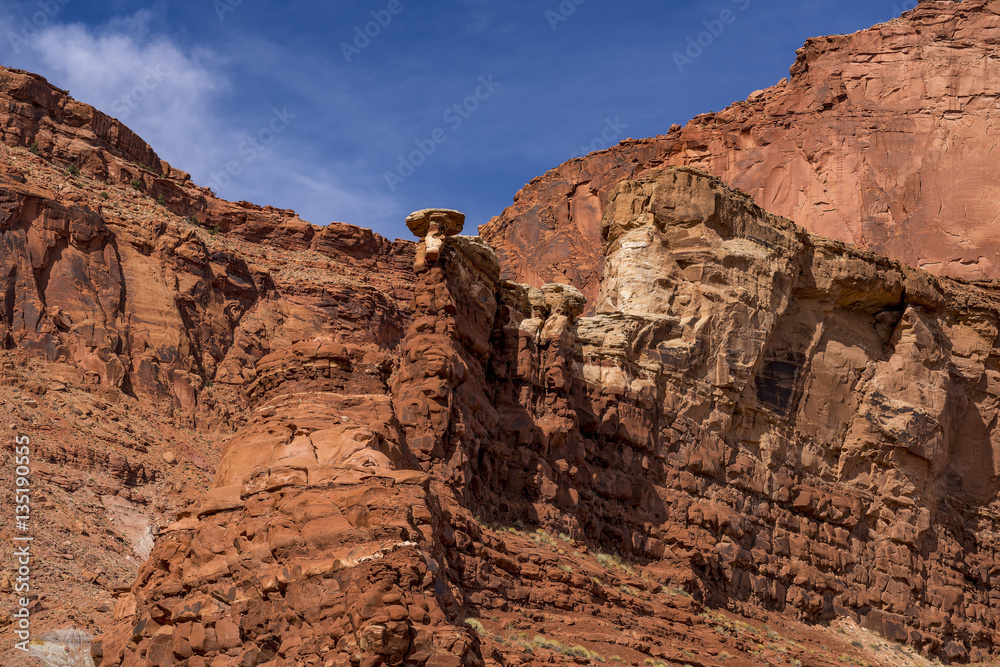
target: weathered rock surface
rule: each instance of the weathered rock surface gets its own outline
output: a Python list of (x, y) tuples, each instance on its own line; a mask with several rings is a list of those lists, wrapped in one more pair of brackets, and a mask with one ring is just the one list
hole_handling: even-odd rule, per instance
[(996, 0), (926, 1), (899, 18), (858, 33), (810, 39), (800, 51), (787, 79), (719, 112), (702, 115), (658, 138), (625, 141), (616, 147), (568, 162), (532, 181), (516, 196), (513, 205), (481, 229), (482, 236), (497, 249), (505, 266), (503, 277), (536, 285), (563, 281), (581, 289), (593, 306), (602, 273), (601, 220), (610, 194), (618, 183), (665, 165), (695, 165), (750, 195), (766, 210), (789, 218), (814, 233), (844, 241), (934, 273), (970, 279), (1000, 278), (1000, 244), (994, 231), (1000, 203), (993, 153), (1000, 139), (993, 109), (1000, 90), (1000, 63), (995, 56), (995, 43), (1000, 37), (1000, 1)]
[[(0, 173), (0, 286), (9, 304), (0, 328), (2, 344), (39, 350), (49, 359), (70, 359), (105, 385), (169, 401), (191, 414), (204, 382), (223, 382), (240, 388), (257, 358), (315, 333), (394, 347), (406, 326), (413, 244), (393, 244), (371, 232), (336, 223), (321, 228), (301, 221), (291, 212), (221, 201), (157, 158), (150, 148), (119, 123), (70, 98), (35, 75), (0, 68), (0, 99), (7, 105), (0, 117), (0, 137), (7, 146), (31, 147), (37, 157), (26, 151), (8, 152), (14, 165)], [(64, 175), (50, 169), (59, 163), (72, 169)], [(291, 267), (288, 254), (301, 253)]]
[[(0, 322), (0, 400), (14, 432), (32, 431), (41, 506), (39, 596), (31, 602), (40, 631), (77, 623), (98, 637), (91, 650), (97, 665), (236, 667), (296, 665), (464, 667), (609, 660), (630, 664), (893, 664), (871, 631), (951, 661), (981, 660), (999, 653), (1000, 294), (995, 283), (943, 278), (817, 235), (765, 210), (701, 170), (651, 166), (693, 162), (747, 187), (760, 204), (802, 218), (809, 228), (923, 263), (951, 252), (936, 234), (953, 220), (968, 222), (970, 243), (992, 243), (972, 225), (991, 200), (947, 188), (945, 172), (961, 178), (987, 168), (979, 147), (991, 131), (983, 111), (994, 77), (966, 89), (952, 73), (989, 72), (993, 60), (975, 61), (998, 21), (993, 0), (960, 3), (926, 2), (900, 20), (855, 35), (810, 41), (786, 83), (668, 135), (571, 162), (543, 178), (486, 231), (501, 255), (480, 238), (461, 236), (461, 213), (431, 208), (408, 219), (420, 243), (393, 242), (345, 224), (314, 227), (289, 212), (221, 201), (169, 166), (125, 128), (28, 73), (0, 70), (0, 280), (6, 303)], [(883, 129), (892, 123), (930, 132), (901, 138)], [(120, 563), (150, 555), (137, 570)]]
[[(445, 236), (436, 260), (419, 248), (413, 317), (395, 366), (385, 354), (316, 340), (259, 360), (250, 420), (227, 447), (212, 494), (164, 532), (119, 612), (120, 624), (94, 647), (103, 665), (520, 663), (523, 652), (499, 634), (479, 636), (462, 622), (466, 616), (574, 614), (597, 626), (590, 646), (621, 646), (598, 618), (630, 626), (655, 617), (637, 654), (717, 665), (721, 639), (704, 636), (683, 655), (669, 640), (694, 625), (702, 604), (750, 613), (757, 608), (813, 623), (844, 617), (895, 641), (952, 659), (983, 659), (996, 651), (997, 490), (1000, 483), (999, 299), (992, 288), (940, 278), (808, 233), (702, 172), (682, 167), (620, 184), (612, 194), (602, 225), (607, 259), (595, 317), (581, 317), (585, 299), (574, 287), (552, 284), (537, 288), (500, 281), (497, 256), (477, 238)], [(575, 544), (574, 555), (539, 556), (514, 532), (498, 530), (523, 520)], [(587, 549), (612, 553), (645, 569), (608, 572)]]
[(390, 385), (391, 358), (379, 350), (319, 340), (298, 343), (260, 359), (249, 395), (255, 406), (247, 425), (230, 441), (216, 477), (216, 487), (198, 508), (165, 530), (133, 589), (119, 606), (118, 615), (124, 622), (95, 645), (95, 657), (102, 665), (349, 664), (361, 655), (372, 664), (481, 665), (477, 636), (465, 623), (464, 577), (451, 565), (472, 542), (466, 533), (457, 539), (456, 527), (477, 524), (456, 499), (471, 471), (468, 444), (491, 428), (481, 359), (488, 358), (499, 269), (495, 254), (478, 240), (453, 236), (462, 226), (438, 237), (433, 220), (417, 253), (415, 315), (400, 351), (401, 363)]
[[(337, 222), (321, 228), (302, 221), (293, 212), (220, 200), (156, 157), (152, 149), (121, 124), (28, 73), (0, 68), (0, 288), (5, 304), (0, 317), (0, 401), (10, 432), (32, 435), (38, 520), (34, 524), (37, 562), (32, 621), (39, 633), (72, 625), (96, 635), (106, 629), (117, 590), (134, 579), (137, 562), (149, 555), (154, 531), (213, 482), (222, 446), (243, 423), (252, 400), (245, 389), (276, 381), (255, 376), (255, 362), (317, 335), (335, 345), (351, 344), (384, 355), (396, 347), (409, 321), (414, 243), (389, 241), (367, 230)], [(18, 666), (22, 657), (9, 646), (0, 650), (0, 664)], [(6, 448), (1, 463), (13, 466), (12, 452)], [(3, 501), (5, 517), (13, 514), (10, 496)], [(5, 524), (0, 539), (9, 540), (15, 531)]]

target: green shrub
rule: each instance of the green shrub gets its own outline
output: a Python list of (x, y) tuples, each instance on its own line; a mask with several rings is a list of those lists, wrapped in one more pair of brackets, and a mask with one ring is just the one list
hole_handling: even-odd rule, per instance
[(37, 140), (30, 145), (29, 150), (29, 151), (35, 155), (40, 155), (40, 149)]
[(80, 175), (80, 171), (79, 167), (75, 164), (70, 164), (69, 168), (68, 169), (69, 174), (73, 176), (78, 176)]

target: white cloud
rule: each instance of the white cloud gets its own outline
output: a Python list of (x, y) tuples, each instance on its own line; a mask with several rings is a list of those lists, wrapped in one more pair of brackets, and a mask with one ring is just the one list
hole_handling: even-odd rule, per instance
[(153, 146), (161, 156), (183, 169), (211, 158), (212, 138), (218, 136), (219, 127), (212, 110), (217, 94), (230, 88), (229, 80), (218, 66), (220, 59), (208, 49), (198, 48), (185, 50), (167, 37), (150, 33), (152, 13), (144, 10), (97, 27), (48, 22), (25, 42), (9, 43), (11, 48), (5, 59), (19, 67), (44, 74), (53, 84), (68, 89), (73, 96), (123, 121)]
[[(179, 40), (153, 31), (159, 16), (147, 9), (97, 25), (59, 23), (55, 12), (21, 40), (0, 39), (0, 63), (42, 74), (53, 84), (69, 90), (72, 96), (124, 122), (175, 167), (190, 172), (197, 183), (215, 188), (219, 195), (232, 200), (249, 199), (259, 204), (295, 208), (304, 218), (323, 225), (332, 218), (351, 223), (375, 222), (386, 215), (396, 217), (393, 204), (357, 185), (357, 170), (335, 158), (318, 156), (313, 145), (303, 145), (293, 132), (278, 131), (260, 152), (247, 146), (247, 139), (270, 125), (272, 107), (248, 108), (233, 99), (241, 78), (241, 62), (255, 62), (278, 47), (262, 39), (249, 40), (234, 36), (225, 55), (200, 47), (186, 48)], [(27, 4), (16, 10), (11, 3), (0, 0), (0, 26), (19, 26), (34, 8)], [(227, 164), (237, 164), (239, 173), (219, 183)], [(309, 80), (296, 87), (312, 93)], [(240, 59), (232, 47), (250, 57)]]

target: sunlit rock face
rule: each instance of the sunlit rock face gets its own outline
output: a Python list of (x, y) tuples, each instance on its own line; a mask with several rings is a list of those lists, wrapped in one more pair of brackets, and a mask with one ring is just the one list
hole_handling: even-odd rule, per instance
[[(815, 619), (842, 614), (899, 641), (912, 641), (935, 653), (957, 657), (991, 651), (1000, 617), (992, 612), (1000, 461), (998, 337), (1000, 306), (994, 289), (938, 277), (818, 236), (767, 212), (707, 173), (674, 167), (621, 183), (611, 193), (602, 223), (604, 265), (594, 318), (548, 319), (529, 288), (508, 291), (507, 348), (518, 347), (502, 371), (519, 400), (501, 406), (500, 424), (514, 424), (526, 410), (536, 425), (517, 434), (524, 449), (504, 447), (500, 435), (490, 441), (503, 472), (487, 488), (514, 478), (517, 492), (531, 486), (534, 503), (517, 511), (549, 516), (603, 544), (630, 544), (637, 558), (682, 557), (700, 580), (720, 586), (726, 600), (758, 600), (767, 607)], [(972, 525), (983, 527), (970, 542), (965, 536)]]
[[(292, 665), (319, 654), (346, 664), (361, 654), (373, 664), (479, 665), (495, 639), (477, 636), (463, 621), (465, 614), (596, 605), (609, 614), (629, 607), (585, 577), (539, 576), (531, 552), (483, 523), (531, 522), (652, 568), (714, 607), (749, 605), (812, 622), (844, 617), (931, 654), (976, 659), (992, 654), (999, 621), (993, 602), (1000, 440), (999, 301), (990, 289), (941, 278), (806, 232), (705, 173), (687, 167), (651, 172), (614, 189), (602, 222), (604, 273), (593, 317), (581, 317), (586, 298), (572, 286), (549, 283), (539, 288), (501, 281), (498, 257), (480, 239), (427, 231), (416, 253), (414, 315), (397, 355), (319, 340), (301, 342), (261, 359), (247, 391), (254, 415), (229, 444), (209, 498), (165, 531), (118, 612), (121, 624), (94, 645), (100, 664), (212, 664), (219, 659)], [(661, 611), (680, 620), (687, 610)]]
[(612, 190), (620, 182), (665, 165), (694, 165), (750, 195), (765, 210), (791, 219), (813, 233), (844, 241), (936, 274), (970, 279), (1000, 278), (1000, 245), (994, 228), (1000, 212), (1000, 188), (993, 154), (1000, 140), (993, 103), (1000, 91), (1000, 65), (992, 53), (1000, 35), (999, 0), (926, 1), (897, 19), (851, 34), (810, 39), (799, 52), (787, 79), (717, 113), (704, 114), (658, 138), (625, 141), (616, 147), (570, 161), (532, 181), (516, 196), (513, 205), (482, 228), (482, 236), (496, 248), (505, 265), (503, 277), (536, 285), (567, 281), (584, 291), (592, 314), (602, 274), (601, 220)]

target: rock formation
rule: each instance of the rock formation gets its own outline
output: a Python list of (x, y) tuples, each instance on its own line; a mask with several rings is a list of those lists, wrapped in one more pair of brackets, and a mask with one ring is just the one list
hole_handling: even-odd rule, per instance
[[(32, 432), (40, 507), (38, 588), (31, 601), (40, 632), (73, 625), (97, 635), (90, 652), (99, 667), (395, 666), (470, 667), (565, 662), (716, 665), (885, 663), (875, 652), (896, 642), (949, 661), (984, 660), (999, 655), (1000, 296), (993, 276), (988, 109), (995, 84), (987, 51), (1000, 27), (1000, 0), (922, 3), (902, 19), (853, 35), (809, 41), (786, 82), (666, 135), (575, 160), (536, 181), (479, 237), (462, 236), (463, 214), (445, 209), (420, 210), (406, 220), (419, 242), (391, 241), (349, 225), (312, 226), (288, 211), (222, 201), (165, 162), (125, 127), (29, 73), (0, 69), (0, 283), (0, 403), (14, 432)], [(85, 643), (86, 632), (46, 634)], [(22, 656), (6, 651), (0, 662), (20, 667)]]
[[(0, 332), (6, 344), (38, 349), (50, 359), (68, 358), (100, 379), (100, 384), (165, 399), (190, 411), (205, 380), (243, 386), (245, 370), (266, 353), (313, 332), (366, 339), (392, 346), (405, 328), (410, 266), (410, 244), (393, 244), (369, 231), (338, 224), (318, 228), (298, 219), (293, 212), (229, 203), (190, 183), (189, 177), (155, 158), (155, 153), (128, 130), (91, 107), (70, 99), (36, 75), (2, 69), (0, 93), (6, 96), (9, 110), (0, 120), (1, 137), (7, 145), (30, 147), (39, 157), (21, 154), (19, 167), (0, 175), (4, 198), (0, 202), (3, 258), (0, 262), (0, 285), (11, 308)], [(282, 274), (281, 251), (314, 253), (302, 267), (334, 273), (323, 282)], [(34, 172), (47, 162), (70, 169), (41, 186)], [(239, 245), (242, 241), (274, 248), (270, 256)], [(204, 228), (228, 234), (226, 243), (204, 232)], [(110, 198), (111, 184), (123, 187)]]
[(482, 236), (497, 249), (505, 266), (503, 277), (536, 285), (564, 281), (581, 289), (593, 306), (602, 273), (600, 223), (611, 192), (618, 183), (664, 165), (692, 165), (747, 193), (764, 209), (789, 218), (814, 233), (844, 241), (934, 273), (970, 279), (1000, 278), (1000, 246), (993, 228), (1000, 211), (1000, 195), (992, 153), (999, 140), (994, 116), (1000, 81), (994, 45), (1000, 34), (1000, 0), (937, 0), (922, 2), (902, 17), (857, 33), (810, 39), (800, 51), (787, 79), (719, 112), (704, 114), (660, 137), (626, 141), (608, 150), (569, 161), (531, 182), (516, 196), (513, 205), (481, 229)]
[[(409, 321), (414, 243), (388, 241), (371, 232), (340, 223), (318, 228), (297, 218), (294, 212), (220, 200), (156, 157), (152, 149), (115, 120), (65, 94), (36, 75), (0, 68), (0, 285), (5, 303), (0, 323), (0, 405), (9, 418), (4, 425), (32, 436), (39, 519), (34, 526), (38, 563), (33, 620), (41, 632), (68, 622), (95, 634), (110, 622), (114, 590), (128, 587), (135, 578), (137, 560), (148, 555), (153, 531), (212, 482), (222, 445), (246, 419), (248, 385), (264, 386), (274, 378), (253, 376), (256, 362), (297, 342), (315, 338), (391, 351), (398, 343)], [(0, 663), (20, 665), (16, 651), (3, 647)], [(0, 574), (0, 593), (10, 594), (10, 580)], [(14, 527), (3, 524), (0, 537), (10, 539)], [(6, 609), (0, 611), (0, 628), (10, 622)]]
[(198, 510), (166, 529), (132, 591), (115, 612), (127, 621), (95, 647), (98, 664), (147, 665), (192, 664), (349, 664), (361, 654), (374, 664), (420, 663), (439, 667), (481, 664), (475, 634), (464, 623), (465, 594), (462, 578), (450, 564), (470, 538), (456, 550), (456, 526), (476, 523), (457, 501), (471, 471), (470, 447), (496, 425), (496, 414), (488, 408), (483, 361), (488, 358), (500, 268), (494, 252), (476, 240), (456, 236), (465, 217), (452, 211), (423, 211), (407, 219), (416, 234), (424, 237), (416, 254), (414, 315), (400, 352), (399, 367), (389, 383), (390, 359), (382, 352), (317, 340), (299, 343), (261, 359), (249, 393), (255, 405), (248, 424), (228, 444), (212, 491)]
[(542, 572), (501, 527), (524, 519), (586, 547), (641, 564), (710, 607), (762, 608), (814, 622), (846, 616), (888, 638), (952, 659), (984, 658), (996, 650), (997, 491), (1000, 472), (997, 372), (1000, 302), (994, 290), (928, 274), (803, 231), (702, 172), (683, 168), (653, 172), (614, 189), (602, 224), (606, 259), (595, 317), (581, 317), (584, 296), (570, 286), (502, 283), (496, 255), (477, 238), (428, 233), (417, 252), (414, 315), (395, 366), (383, 353), (318, 341), (298, 344), (259, 360), (250, 421), (227, 446), (212, 493), (193, 511), (165, 530), (117, 613), (122, 622), (95, 647), (101, 665), (475, 664), (516, 660), (511, 647), (474, 633), (462, 619), (518, 606), (524, 614), (593, 607), (593, 617), (660, 618), (653, 634), (664, 638), (691, 621), (696, 604), (641, 579), (635, 583), (654, 594), (634, 608), (627, 595), (610, 595), (600, 577), (574, 574), (588, 565), (581, 550), (569, 568)]

